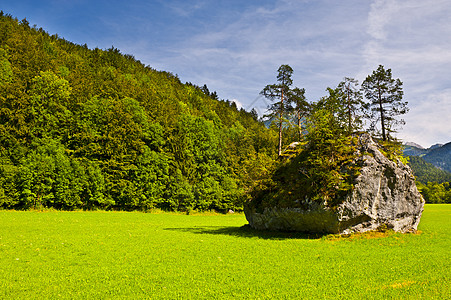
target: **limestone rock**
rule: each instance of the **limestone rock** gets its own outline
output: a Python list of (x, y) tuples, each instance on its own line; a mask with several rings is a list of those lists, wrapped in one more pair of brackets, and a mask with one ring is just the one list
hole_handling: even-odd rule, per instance
[(363, 154), (356, 159), (356, 163), (362, 164), (361, 174), (356, 178), (354, 189), (345, 196), (342, 203), (334, 209), (329, 208), (326, 203), (315, 202), (303, 199), (302, 208), (266, 208), (261, 212), (249, 202), (245, 207), (245, 215), (251, 227), (258, 229), (282, 230), (327, 233), (339, 233), (362, 232), (376, 229), (382, 226), (401, 232), (416, 230), (420, 220), (424, 205), (424, 201), (416, 187), (414, 177), (410, 168), (399, 161), (396, 163), (390, 160), (381, 153), (378, 146), (368, 134), (361, 134), (359, 138), (359, 152)]

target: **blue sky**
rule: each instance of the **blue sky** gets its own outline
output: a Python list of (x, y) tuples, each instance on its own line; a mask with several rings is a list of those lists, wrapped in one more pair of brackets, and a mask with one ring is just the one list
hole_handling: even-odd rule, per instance
[(404, 116), (406, 124), (397, 136), (401, 139), (418, 143), (426, 147), (436, 143), (446, 143), (451, 141), (451, 9), (450, 0), (339, 0), (262, 0), (230, 1), (212, 0), (122, 1), (48, 0), (42, 1), (0, 0), (0, 9), (19, 19), (27, 18), (30, 23), (73, 42), (104, 49), (114, 46), (126, 54), (131, 54), (146, 65), (177, 74), (183, 82), (190, 82), (200, 85), (207, 84), (211, 91), (216, 91), (221, 99), (234, 100), (248, 110), (254, 107), (262, 114), (268, 102), (258, 94), (266, 84), (275, 83), (278, 66), (288, 63), (294, 70), (294, 86), (305, 88), (308, 99), (313, 102), (326, 95), (326, 87), (335, 87), (345, 76), (357, 78), (360, 83), (381, 64), (392, 69), (393, 75), (404, 82), (404, 99), (409, 102), (410, 112)]

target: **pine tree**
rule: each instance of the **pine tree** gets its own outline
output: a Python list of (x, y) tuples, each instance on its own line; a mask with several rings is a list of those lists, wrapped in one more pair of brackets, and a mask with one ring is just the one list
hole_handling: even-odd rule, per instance
[(380, 122), (382, 137), (383, 141), (390, 140), (390, 133), (396, 132), (395, 129), (398, 125), (404, 125), (405, 123), (403, 119), (397, 120), (396, 117), (408, 112), (407, 102), (402, 102), (403, 92), (401, 79), (393, 79), (391, 69), (385, 70), (383, 66), (379, 65), (378, 69), (375, 71), (365, 79), (362, 85), (362, 89), (365, 96), (369, 101), (366, 105), (366, 112), (367, 116), (371, 122), (370, 127), (370, 131), (378, 132), (377, 125)]
[(288, 65), (281, 65), (278, 70), (277, 81), (280, 83), (265, 86), (265, 87), (260, 94), (274, 102), (268, 109), (270, 113), (268, 116), (276, 120), (279, 132), (279, 136), (278, 155), (281, 156), (282, 152), (282, 131), (285, 120), (285, 114), (293, 110), (291, 103), (294, 102), (299, 110), (304, 108), (305, 97), (304, 96), (304, 89), (295, 88), (291, 89), (290, 87), (293, 82), (291, 77), (294, 70)]

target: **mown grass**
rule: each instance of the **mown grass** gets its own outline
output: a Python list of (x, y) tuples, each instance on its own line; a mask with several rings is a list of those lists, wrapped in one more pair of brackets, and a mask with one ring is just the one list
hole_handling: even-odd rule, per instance
[(254, 231), (246, 226), (244, 215), (203, 215), (153, 214), (121, 212), (35, 212), (0, 211), (0, 298), (5, 299), (137, 299), (231, 299), (387, 299), (450, 299), (450, 293), (451, 205), (427, 205), (419, 227), (421, 234), (378, 234), (344, 237)]

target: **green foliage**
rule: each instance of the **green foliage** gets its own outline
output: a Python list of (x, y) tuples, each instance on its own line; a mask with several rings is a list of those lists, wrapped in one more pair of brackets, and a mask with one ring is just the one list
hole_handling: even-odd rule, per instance
[(312, 115), (309, 128), (309, 133), (306, 137), (307, 144), (307, 148), (305, 152), (304, 164), (301, 168), (307, 178), (308, 186), (312, 187), (311, 195), (315, 195), (312, 200), (327, 201), (332, 207), (344, 199), (341, 196), (347, 193), (353, 188), (353, 182), (361, 167), (354, 163), (356, 159), (357, 141), (357, 137), (346, 134), (342, 127), (337, 126), (336, 118), (328, 111), (320, 109)]
[(399, 159), (399, 161), (406, 165), (409, 161), (409, 156), (405, 156), (403, 152), (403, 147), (402, 143), (395, 139), (390, 140), (376, 139), (375, 139), (379, 144), (381, 146), (379, 149), (381, 152), (383, 154), (389, 159), (397, 163)]
[(34, 77), (31, 82), (31, 87), (29, 91), (30, 99), (30, 108), (29, 123), (32, 129), (31, 135), (36, 138), (47, 137), (54, 137), (63, 134), (67, 134), (69, 118), (71, 117), (71, 113), (67, 108), (70, 95), (71, 89), (67, 80), (60, 78), (52, 72), (42, 72), (41, 70), (40, 75)]
[[(183, 85), (177, 76), (145, 66), (130, 55), (123, 55), (115, 47), (105, 50), (88, 48), (48, 34), (44, 31), (2, 13), (0, 17), (0, 175), (0, 207), (11, 208), (50, 207), (61, 209), (96, 209), (147, 210), (158, 208), (173, 210), (241, 210), (244, 199), (248, 199), (250, 187), (260, 178), (254, 170), (272, 165), (274, 158), (275, 142), (272, 132), (256, 120), (255, 114), (240, 110), (229, 101), (218, 100), (217, 94), (188, 83)], [(254, 174), (251, 180), (246, 174)]]
[(424, 160), (423, 157), (417, 156), (407, 156), (409, 165), (415, 175), (417, 188), (427, 203), (451, 203), (451, 173), (444, 170), (440, 169)]
[(435, 183), (437, 182), (429, 182), (426, 184), (420, 183), (422, 182), (417, 182), (418, 189), (424, 198), (427, 203), (451, 203), (451, 182)]
[(435, 182), (440, 183), (447, 182), (451, 182), (451, 173), (440, 169), (436, 167), (430, 163), (426, 162), (422, 157), (416, 156), (409, 156), (409, 164), (416, 178), (416, 180), (426, 185), (429, 182)]
[(106, 188), (104, 183), (104, 179), (98, 167), (93, 163), (88, 161), (84, 162), (77, 159), (68, 157), (64, 148), (59, 142), (48, 139), (44, 139), (34, 146), (27, 156), (22, 159), (18, 168), (14, 175), (15, 191), (14, 197), (10, 196), (13, 199), (14, 207), (53, 207), (61, 209), (72, 209), (87, 206), (91, 208), (96, 207), (106, 207), (114, 203), (110, 200), (105, 199)]
[(6, 52), (5, 50), (0, 48), (0, 87), (7, 83), (11, 82), (13, 75), (11, 65), (6, 56)]
[(328, 110), (333, 113), (340, 127), (344, 128), (348, 135), (349, 134), (362, 129), (362, 112), (365, 104), (362, 99), (362, 94), (358, 88), (358, 81), (352, 78), (345, 77), (343, 81), (339, 83), (338, 87), (334, 89), (328, 88), (327, 90), (329, 95), (321, 99), (316, 105)]
[(360, 166), (355, 163), (357, 138), (351, 135), (347, 135), (345, 130), (339, 126), (331, 111), (319, 108), (310, 115), (308, 122), (308, 132), (305, 137), (305, 143), (298, 145), (295, 156), (280, 163), (271, 181), (267, 182), (265, 186), (256, 188), (254, 205), (260, 208), (277, 206), (282, 207), (301, 207), (309, 201), (325, 202), (330, 207), (335, 207), (344, 200), (343, 196), (352, 190), (355, 177), (359, 174)]

